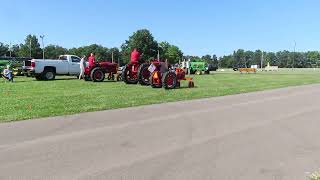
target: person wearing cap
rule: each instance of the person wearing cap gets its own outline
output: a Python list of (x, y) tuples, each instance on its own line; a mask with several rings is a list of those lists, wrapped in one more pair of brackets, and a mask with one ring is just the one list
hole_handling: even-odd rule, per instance
[(13, 82), (13, 73), (11, 69), (10, 70), (10, 65), (7, 65), (6, 69), (4, 69), (3, 74), (3, 75), (5, 78), (6, 79), (10, 81), (11, 82)]

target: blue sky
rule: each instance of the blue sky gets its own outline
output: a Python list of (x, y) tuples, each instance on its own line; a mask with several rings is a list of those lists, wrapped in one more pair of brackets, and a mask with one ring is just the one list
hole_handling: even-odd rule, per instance
[(298, 51), (319, 50), (320, 36), (320, 0), (196, 0), (137, 0), (133, 1), (117, 0), (30, 0), (26, 1), (16, 0), (0, 0), (1, 4), (0, 16), (1, 20), (0, 42), (11, 43), (21, 43), (27, 34), (46, 35), (45, 44), (57, 44), (69, 48), (97, 43), (109, 47), (118, 47), (135, 31), (142, 28), (147, 28), (152, 32), (157, 41), (167, 41), (180, 47), (185, 54), (199, 55), (212, 54), (222, 55), (230, 53), (239, 48), (250, 50), (261, 49), (266, 51), (293, 50), (295, 40)]

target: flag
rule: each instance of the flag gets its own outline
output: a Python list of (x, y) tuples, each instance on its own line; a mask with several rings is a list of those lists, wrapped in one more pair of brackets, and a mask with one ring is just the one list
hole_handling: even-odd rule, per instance
[(152, 74), (156, 69), (156, 67), (152, 64), (151, 64), (148, 69)]

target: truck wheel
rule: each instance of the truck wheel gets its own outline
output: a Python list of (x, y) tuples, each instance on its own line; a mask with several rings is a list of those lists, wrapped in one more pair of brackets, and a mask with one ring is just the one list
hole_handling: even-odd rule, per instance
[(175, 73), (176, 72), (166, 72), (165, 74), (164, 72), (162, 79), (163, 87), (166, 89), (175, 89), (177, 86), (177, 77)]
[(129, 65), (126, 65), (123, 70), (122, 73), (122, 80), (127, 84), (136, 84), (138, 83), (138, 79), (133, 77), (131, 68), (130, 69)]
[(158, 77), (160, 73), (158, 71), (154, 71), (151, 75), (150, 77), (149, 84), (150, 84), (152, 88), (162, 88), (162, 83), (160, 82), (155, 82), (154, 77), (156, 72), (157, 74), (158, 72)]
[(198, 70), (197, 70), (195, 74), (198, 75), (202, 75), (202, 71)]
[(55, 78), (55, 73), (53, 69), (51, 68), (46, 68), (42, 74), (42, 79), (47, 80), (48, 81), (56, 79)]
[(105, 77), (105, 73), (104, 72), (101, 68), (97, 67), (98, 68), (93, 69), (91, 73), (91, 77), (92, 81), (96, 82), (100, 82), (104, 81)]
[(139, 83), (142, 85), (148, 86), (149, 84), (150, 86), (150, 76), (151, 74), (149, 70), (148, 69), (150, 65), (149, 63), (145, 63), (143, 64), (139, 67), (138, 74)]
[(31, 77), (31, 75), (29, 71), (27, 71), (25, 75), (27, 77)]

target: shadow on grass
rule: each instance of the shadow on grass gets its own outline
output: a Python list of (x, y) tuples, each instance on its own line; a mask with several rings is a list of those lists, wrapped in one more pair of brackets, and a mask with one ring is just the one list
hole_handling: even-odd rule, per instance
[(87, 81), (84, 81), (89, 83), (90, 82), (95, 83), (99, 83), (97, 84), (102, 83), (125, 83), (122, 81), (110, 81), (112, 80), (108, 81), (110, 80), (106, 80), (101, 82)]
[[(62, 80), (65, 81), (65, 80), (78, 80), (78, 81), (81, 81), (81, 80), (78, 79), (78, 78), (59, 78), (59, 79), (56, 79), (52, 81), (62, 81)], [(45, 81), (45, 80), (42, 80), (42, 81)], [(83, 81), (83, 80), (82, 81)]]
[(6, 81), (0, 82), (2, 84), (11, 84), (22, 83), (31, 82), (29, 81), (15, 81), (15, 80), (12, 82), (8, 82), (10, 81), (4, 82)]

